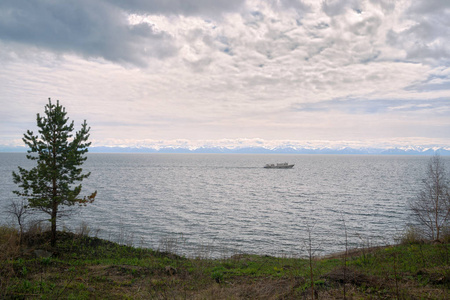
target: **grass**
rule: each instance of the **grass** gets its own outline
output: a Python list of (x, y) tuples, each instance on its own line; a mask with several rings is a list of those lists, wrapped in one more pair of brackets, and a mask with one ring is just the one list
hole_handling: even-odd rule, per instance
[[(315, 293), (310, 290), (309, 261), (305, 259), (252, 255), (235, 255), (225, 259), (187, 258), (170, 253), (122, 245), (82, 234), (59, 232), (57, 247), (49, 247), (49, 232), (24, 234), (23, 243), (19, 246), (18, 231), (4, 225), (0, 230), (0, 299), (308, 299), (315, 294), (322, 299), (343, 299), (343, 286), (346, 286), (346, 299), (449, 299), (450, 281), (449, 244), (406, 243), (401, 245), (350, 252), (344, 266), (344, 259), (339, 255), (313, 260)], [(37, 249), (51, 251), (53, 256), (37, 258), (33, 252)]]

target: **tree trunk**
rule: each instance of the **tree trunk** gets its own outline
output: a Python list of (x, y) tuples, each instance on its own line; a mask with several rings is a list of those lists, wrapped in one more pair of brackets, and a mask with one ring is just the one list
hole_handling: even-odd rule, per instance
[[(56, 227), (57, 211), (58, 207), (57, 194), (57, 184), (55, 176), (52, 183), (53, 187), (52, 192), (52, 201), (51, 222), (51, 245), (53, 248), (56, 244), (57, 237), (56, 236)], [(55, 162), (52, 164), (55, 165)]]
[(57, 208), (56, 201), (54, 201), (53, 204), (51, 218), (51, 245), (53, 248), (56, 244), (57, 237), (56, 236), (56, 224), (57, 212)]
[(435, 215), (436, 236), (436, 240), (439, 240), (440, 236), (439, 214), (440, 212), (439, 208), (440, 194), (440, 190), (441, 184), (439, 178), (440, 175), (438, 171), (439, 166), (436, 166), (436, 178), (435, 182), (436, 188), (436, 194), (434, 211)]
[[(56, 236), (56, 222), (58, 205), (57, 196), (57, 179), (55, 174), (53, 174), (52, 177), (52, 204), (51, 225), (51, 245), (53, 248), (56, 244), (57, 237)], [(52, 159), (52, 171), (55, 172), (57, 171), (56, 164), (56, 148), (55, 144), (56, 142), (54, 139), (54, 143), (52, 147), (53, 156)]]

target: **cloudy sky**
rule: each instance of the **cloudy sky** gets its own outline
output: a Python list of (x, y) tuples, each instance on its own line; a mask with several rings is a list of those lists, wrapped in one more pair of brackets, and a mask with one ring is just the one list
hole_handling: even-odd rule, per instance
[(42, 113), (48, 98), (57, 99), (66, 107), (70, 118), (78, 125), (85, 119), (91, 127), (93, 145), (125, 146), (276, 145), (284, 144), (301, 145), (397, 146), (422, 145), (450, 147), (450, 2), (446, 0), (192, 0), (65, 0), (0, 0), (0, 145), (21, 145), (22, 134), (28, 129), (36, 129), (35, 121), (36, 113)]

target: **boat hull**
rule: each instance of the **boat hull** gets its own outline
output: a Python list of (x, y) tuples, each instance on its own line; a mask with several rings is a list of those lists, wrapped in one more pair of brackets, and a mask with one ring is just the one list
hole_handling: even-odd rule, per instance
[(290, 165), (268, 165), (264, 166), (264, 168), (271, 169), (290, 169), (294, 167), (294, 164)]

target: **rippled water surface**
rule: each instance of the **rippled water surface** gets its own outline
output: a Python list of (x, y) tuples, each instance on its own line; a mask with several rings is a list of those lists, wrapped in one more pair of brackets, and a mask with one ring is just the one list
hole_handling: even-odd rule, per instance
[[(83, 168), (93, 173), (83, 184), (85, 194), (98, 190), (96, 201), (60, 224), (74, 228), (83, 220), (93, 228), (100, 229), (98, 236), (123, 242), (132, 242), (136, 245), (157, 248), (169, 248), (188, 255), (207, 255), (215, 257), (241, 252), (274, 255), (303, 255), (309, 228), (317, 255), (344, 250), (344, 220), (349, 236), (349, 246), (357, 246), (363, 243), (392, 242), (392, 237), (402, 231), (408, 219), (407, 202), (417, 191), (419, 182), (424, 176), (429, 157), (395, 156), (261, 155), (219, 154), (90, 154)], [(12, 181), (11, 172), (19, 166), (27, 167), (31, 166), (23, 154), (0, 153), (0, 199), (2, 207), (16, 196), (10, 192), (16, 188)], [(295, 163), (294, 169), (263, 169), (264, 164), (279, 162)], [(0, 214), (0, 218), (7, 219), (4, 209)]]

